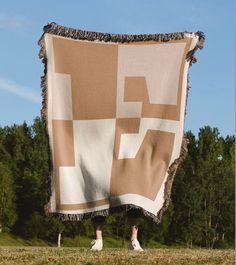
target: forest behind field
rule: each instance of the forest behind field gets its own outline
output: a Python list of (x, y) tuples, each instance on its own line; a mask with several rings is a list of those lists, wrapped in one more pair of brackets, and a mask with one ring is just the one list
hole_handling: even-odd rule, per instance
[[(172, 187), (171, 202), (167, 210), (163, 215), (161, 223), (157, 224), (146, 218), (141, 219), (139, 227), (139, 234), (141, 243), (148, 246), (157, 244), (170, 245), (184, 245), (188, 247), (196, 246), (210, 248), (221, 248), (234, 247), (235, 231), (235, 136), (222, 137), (218, 129), (206, 126), (200, 129), (197, 136), (190, 131), (186, 132), (189, 141), (187, 157), (177, 170)], [(26, 124), (0, 127), (0, 238), (4, 232), (26, 239), (39, 239), (54, 243), (57, 242), (58, 233), (65, 237), (70, 238), (84, 237), (93, 238), (93, 226), (90, 220), (86, 220), (78, 222), (63, 222), (54, 218), (46, 217), (44, 213), (44, 206), (47, 200), (47, 177), (49, 170), (49, 160), (48, 143), (43, 124), (41, 119), (37, 117), (32, 125)], [(130, 238), (127, 221), (122, 213), (116, 213), (107, 217), (103, 235), (107, 237), (124, 241)]]

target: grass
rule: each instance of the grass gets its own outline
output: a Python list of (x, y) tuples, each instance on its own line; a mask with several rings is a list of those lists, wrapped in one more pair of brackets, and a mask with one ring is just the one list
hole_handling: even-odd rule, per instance
[[(48, 242), (44, 240), (38, 239), (25, 239), (15, 235), (8, 233), (0, 233), (0, 246), (46, 246), (44, 247), (51, 246), (57, 246), (57, 244), (56, 239), (54, 245), (52, 242)], [(88, 237), (84, 236), (77, 236), (73, 238), (67, 237), (62, 236), (61, 245), (63, 247), (88, 247), (90, 244), (92, 239)], [(118, 248), (127, 247), (127, 242), (122, 242), (124, 241), (120, 238), (105, 237), (104, 239), (104, 243), (106, 247), (111, 248), (109, 247)]]
[(37, 239), (29, 239), (31, 240), (24, 239), (20, 237), (11, 234), (5, 233), (0, 233), (0, 246), (52, 246), (54, 245), (50, 243), (43, 240)]
[(196, 250), (182, 248), (178, 249), (147, 249), (143, 252), (134, 252), (123, 249), (115, 248), (105, 249), (100, 252), (92, 252), (85, 248), (77, 248), (69, 247), (65, 248), (47, 247), (0, 247), (0, 265), (21, 265), (25, 264), (30, 265), (32, 264), (37, 265), (103, 265), (163, 265), (171, 264), (176, 265), (193, 265), (197, 264), (212, 265), (229, 265), (234, 264), (234, 250), (217, 250), (195, 249)]
[[(54, 243), (39, 239), (25, 239), (9, 233), (0, 233), (0, 246), (45, 246), (45, 247), (49, 246), (53, 246), (57, 246), (56, 238)], [(92, 239), (88, 237), (84, 236), (75, 236), (74, 238), (66, 237), (62, 236), (61, 245), (63, 247), (87, 247), (89, 246)], [(128, 245), (128, 241), (121, 238), (115, 238), (106, 236), (104, 239), (104, 244), (106, 248), (127, 248)], [(154, 241), (149, 241), (144, 244), (141, 245), (148, 248), (169, 248), (166, 246)]]
[(222, 264), (229, 265), (234, 264), (234, 249), (220, 250), (209, 250), (196, 248), (194, 249), (188, 249), (177, 246), (170, 247), (159, 244), (156, 242), (150, 242), (145, 246), (144, 244), (145, 251), (141, 253), (132, 252), (127, 250), (127, 242), (120, 239), (106, 237), (104, 241), (104, 250), (96, 253), (88, 251), (91, 239), (87, 237), (76, 237), (73, 239), (64, 237), (62, 240), (62, 246), (59, 250), (56, 245), (39, 239), (26, 240), (8, 233), (0, 233), (0, 265), (21, 265), (25, 264), (29, 265), (33, 264), (38, 265), (103, 265), (155, 265), (164, 265), (168, 264), (179, 265), (196, 265), (194, 264), (215, 265)]

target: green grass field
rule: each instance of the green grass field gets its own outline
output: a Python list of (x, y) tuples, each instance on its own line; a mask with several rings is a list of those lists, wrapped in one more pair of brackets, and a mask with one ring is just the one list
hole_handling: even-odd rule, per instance
[(108, 248), (103, 250), (100, 252), (92, 252), (85, 248), (71, 248), (41, 247), (0, 247), (0, 264), (3, 265), (29, 265), (33, 264), (42, 265), (96, 265), (152, 265), (161, 265), (167, 264), (180, 265), (193, 265), (197, 264), (212, 265), (222, 264), (227, 265), (234, 264), (234, 250), (216, 250), (194, 249), (196, 250), (180, 248), (182, 249), (147, 249), (143, 252), (134, 252), (123, 249)]

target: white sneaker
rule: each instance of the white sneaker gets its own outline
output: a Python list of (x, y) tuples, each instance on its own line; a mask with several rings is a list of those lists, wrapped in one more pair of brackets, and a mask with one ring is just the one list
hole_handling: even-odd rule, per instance
[(94, 239), (91, 243), (91, 247), (90, 250), (93, 251), (101, 251), (103, 248), (103, 240), (101, 239), (96, 239), (98, 240)]
[(132, 240), (131, 240), (129, 244), (129, 250), (139, 251), (143, 251), (143, 250), (140, 245), (139, 241), (136, 239)]

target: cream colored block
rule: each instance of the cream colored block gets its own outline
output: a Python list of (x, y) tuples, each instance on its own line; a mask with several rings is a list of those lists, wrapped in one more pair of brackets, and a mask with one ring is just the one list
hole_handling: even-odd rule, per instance
[(115, 131), (115, 119), (101, 119), (99, 120), (83, 120), (73, 121), (74, 144), (75, 156), (75, 167), (60, 167), (60, 186), (64, 188), (61, 189), (61, 204), (75, 204), (107, 198), (109, 197), (110, 185), (110, 178), (112, 165)]
[(119, 45), (118, 50), (118, 63), (117, 86), (117, 118), (128, 117), (140, 117), (141, 113), (142, 103), (138, 102), (124, 102), (124, 86), (126, 77), (145, 77), (146, 79), (150, 104), (164, 104), (177, 105), (177, 98), (179, 81), (180, 69), (186, 43), (177, 43), (173, 44), (163, 43), (161, 44), (139, 45)]
[(73, 118), (72, 110), (71, 79), (70, 75), (66, 74), (63, 74), (53, 73), (53, 81), (52, 92), (52, 96), (54, 100), (52, 106), (52, 119), (61, 120), (72, 120)]

